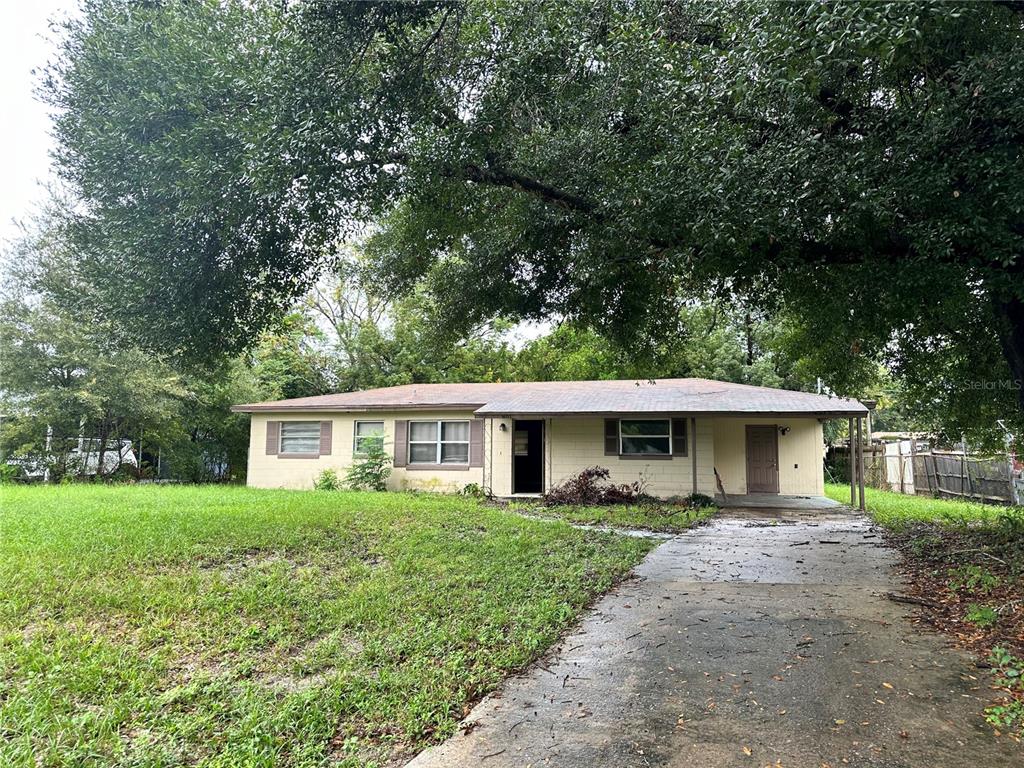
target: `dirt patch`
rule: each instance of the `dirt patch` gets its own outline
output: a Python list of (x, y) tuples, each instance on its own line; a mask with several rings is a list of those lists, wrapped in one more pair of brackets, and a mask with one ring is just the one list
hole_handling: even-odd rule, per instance
[(991, 527), (967, 526), (952, 527), (932, 524), (919, 524), (901, 532), (888, 534), (888, 539), (902, 554), (901, 570), (908, 586), (904, 594), (891, 594), (889, 598), (914, 605), (919, 609), (914, 621), (943, 633), (953, 645), (969, 650), (976, 655), (978, 668), (984, 670), (979, 679), (993, 690), (993, 706), (1024, 706), (1024, 686), (999, 684), (1001, 674), (994, 674), (992, 661), (1001, 655), (1024, 659), (1024, 530), (1014, 525)]
[[(947, 634), (960, 646), (985, 657), (997, 646), (1005, 648), (1015, 655), (1024, 657), (1024, 535), (1018, 540), (993, 537), (978, 529), (951, 528), (937, 525), (919, 525), (905, 531), (888, 535), (889, 540), (903, 555), (901, 567), (909, 585), (907, 592), (918, 600), (917, 604), (921, 609), (919, 619)], [(989, 608), (992, 612), (972, 611), (972, 607)]]

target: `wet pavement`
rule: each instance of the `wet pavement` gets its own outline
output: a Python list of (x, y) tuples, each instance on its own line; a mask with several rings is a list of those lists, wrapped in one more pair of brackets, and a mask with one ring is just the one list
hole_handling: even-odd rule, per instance
[(885, 592), (899, 589), (892, 551), (882, 546), (879, 532), (846, 509), (729, 509), (710, 525), (664, 542), (636, 570), (636, 576), (601, 599), (556, 652), (479, 704), (468, 717), (461, 733), (414, 759), (410, 768), (565, 766), (586, 768), (660, 766), (727, 768), (734, 766), (932, 768), (1024, 765), (1024, 751), (1018, 744), (994, 737), (980, 715), (990, 699), (986, 671), (976, 668), (969, 656), (946, 647), (941, 636), (914, 629), (906, 617), (909, 608), (886, 599)]

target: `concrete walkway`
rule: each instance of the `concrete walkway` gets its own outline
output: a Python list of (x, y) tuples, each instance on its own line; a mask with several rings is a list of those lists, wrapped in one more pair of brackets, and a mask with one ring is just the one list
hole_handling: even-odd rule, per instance
[(979, 714), (988, 702), (987, 671), (976, 669), (968, 656), (946, 648), (940, 636), (911, 629), (907, 607), (885, 599), (884, 592), (899, 588), (893, 568), (893, 553), (880, 545), (880, 535), (863, 519), (842, 507), (810, 515), (809, 510), (728, 510), (711, 525), (671, 539), (654, 550), (636, 570), (637, 577), (605, 596), (550, 658), (517, 677), (474, 709), (460, 734), (411, 761), (414, 768), (565, 766), (586, 768), (780, 766), (784, 768), (812, 768), (849, 766), (987, 768), (1024, 764), (1024, 750), (1011, 742), (994, 738)]

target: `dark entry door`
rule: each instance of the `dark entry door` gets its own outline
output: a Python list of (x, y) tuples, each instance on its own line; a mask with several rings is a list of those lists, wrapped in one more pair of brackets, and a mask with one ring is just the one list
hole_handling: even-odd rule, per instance
[(777, 429), (776, 425), (746, 425), (746, 436), (747, 493), (779, 493), (778, 460)]
[(544, 465), (543, 444), (543, 430), (544, 422), (540, 420), (515, 420), (513, 428), (513, 493), (541, 493), (543, 489), (543, 469)]

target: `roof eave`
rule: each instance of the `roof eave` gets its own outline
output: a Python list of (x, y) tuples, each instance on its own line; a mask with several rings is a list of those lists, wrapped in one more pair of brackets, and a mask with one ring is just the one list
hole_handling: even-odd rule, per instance
[(671, 417), (683, 415), (690, 417), (724, 416), (739, 417), (777, 417), (794, 418), (798, 417), (817, 418), (847, 418), (867, 415), (868, 411), (866, 407), (862, 410), (807, 411), (760, 410), (756, 411), (740, 410), (674, 410), (656, 411), (634, 410), (610, 411), (507, 411), (478, 409), (473, 413), (479, 418), (525, 418), (582, 417), (607, 418), (618, 418), (634, 415)]
[(238, 413), (273, 412), (328, 412), (351, 413), (400, 410), (417, 410), (426, 411), (449, 410), (475, 410), (483, 404), (476, 403), (416, 404), (385, 404), (335, 405), (318, 405), (314, 404), (286, 405), (272, 403), (264, 404), (247, 404), (231, 406), (231, 411)]

